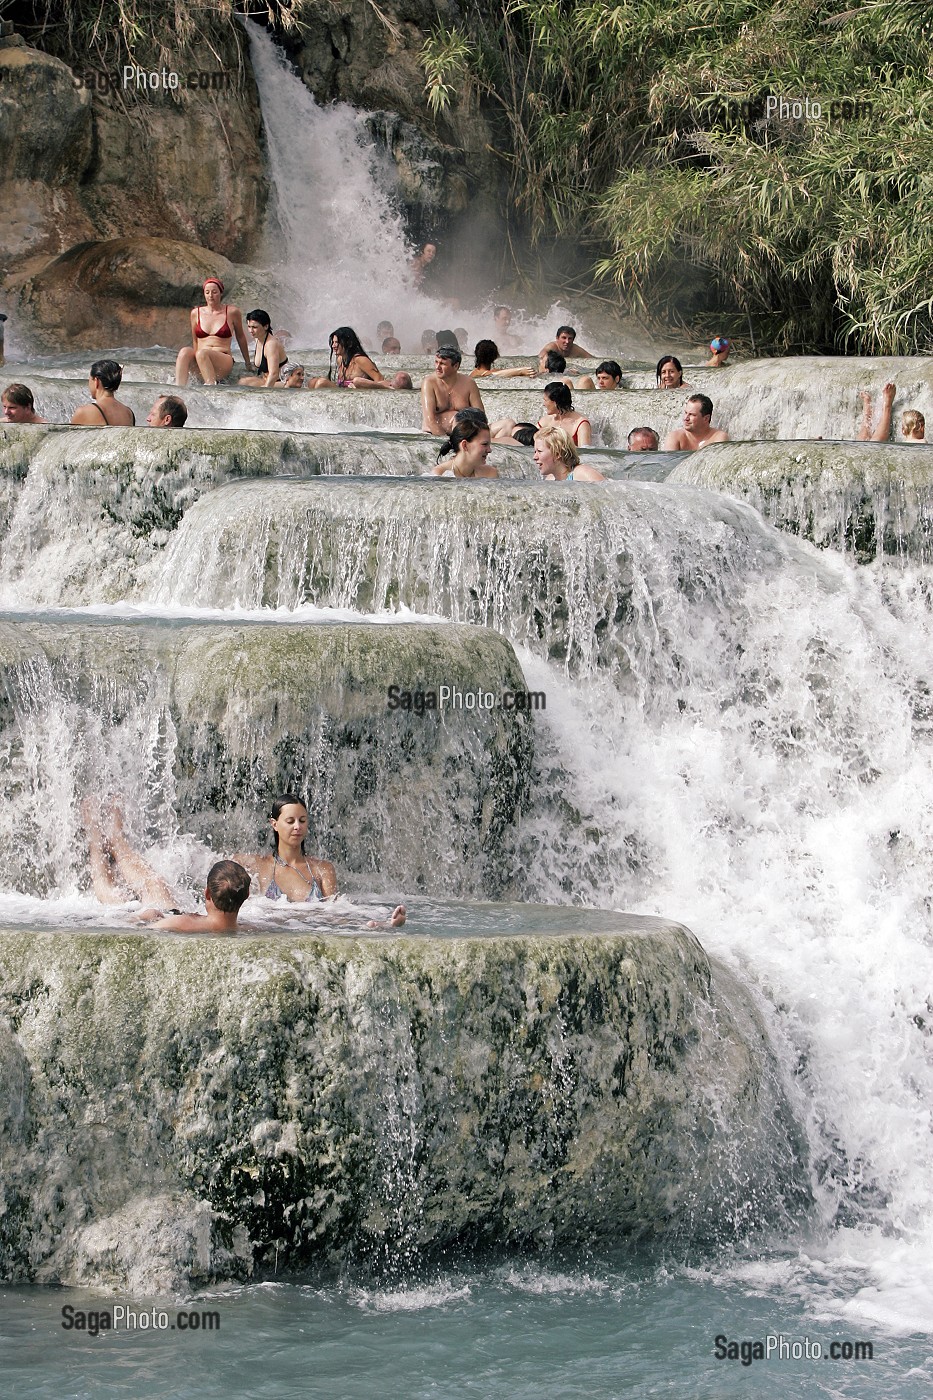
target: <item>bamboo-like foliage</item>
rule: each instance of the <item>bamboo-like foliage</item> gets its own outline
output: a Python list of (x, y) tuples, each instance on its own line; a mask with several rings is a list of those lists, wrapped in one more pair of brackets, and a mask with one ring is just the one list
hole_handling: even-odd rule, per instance
[[(503, 0), (498, 10), (476, 11), (447, 53), (455, 69), (471, 41), (473, 66), (503, 110), (503, 142), (512, 172), (513, 201), (535, 236), (572, 236), (598, 251), (595, 273), (620, 285), (634, 303), (688, 320), (714, 305), (742, 323), (749, 316), (763, 340), (777, 346), (896, 353), (933, 349), (933, 222), (929, 217), (933, 187), (933, 9), (926, 0), (803, 0), (791, 6), (784, 0), (609, 0)], [(820, 118), (730, 119), (729, 106), (770, 96), (821, 104)], [(846, 120), (830, 117), (831, 103), (845, 99), (871, 104), (870, 111)]]

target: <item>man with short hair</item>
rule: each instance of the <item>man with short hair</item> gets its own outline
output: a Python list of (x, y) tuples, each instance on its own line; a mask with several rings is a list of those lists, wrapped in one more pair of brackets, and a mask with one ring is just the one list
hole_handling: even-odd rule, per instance
[(658, 434), (650, 427), (644, 426), (634, 428), (629, 432), (627, 440), (627, 447), (630, 452), (659, 451), (659, 441)]
[(510, 332), (512, 317), (511, 309), (503, 304), (493, 307), (494, 327), (494, 339), (503, 353), (518, 346), (520, 340)]
[(421, 388), (423, 419), (422, 430), (436, 436), (447, 437), (453, 425), (457, 411), (469, 408), (485, 411), (476, 381), (459, 370), (462, 358), (458, 349), (448, 345), (443, 345), (438, 348), (435, 358), (435, 372), (425, 375)]
[(573, 327), (563, 325), (558, 327), (555, 338), (544, 346), (539, 352), (540, 369), (544, 369), (544, 359), (548, 352), (556, 350), (567, 358), (575, 357), (580, 358), (594, 358), (589, 351), (575, 343), (576, 331)]
[(0, 398), (2, 404), (3, 420), (8, 423), (25, 424), (45, 424), (47, 420), (39, 416), (35, 411), (34, 397), (31, 390), (27, 385), (13, 382), (4, 389)]
[(711, 424), (713, 409), (713, 403), (705, 394), (696, 394), (687, 399), (683, 412), (683, 426), (668, 433), (664, 441), (663, 451), (695, 451), (710, 443), (729, 441), (728, 433), (720, 429), (714, 429)]
[(401, 354), (401, 344), (398, 338), (388, 334), (381, 342), (381, 349), (383, 354), (396, 355)]
[(172, 395), (163, 395), (158, 398), (151, 409), (146, 420), (148, 426), (155, 428), (184, 428), (188, 413), (186, 405), (179, 397)]

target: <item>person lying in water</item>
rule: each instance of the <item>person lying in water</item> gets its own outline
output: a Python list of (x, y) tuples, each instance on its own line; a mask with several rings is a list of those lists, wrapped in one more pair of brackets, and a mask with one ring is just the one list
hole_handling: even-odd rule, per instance
[[(330, 861), (307, 855), (305, 845), (309, 823), (308, 809), (301, 798), (293, 794), (284, 794), (276, 797), (271, 806), (269, 820), (274, 842), (272, 854), (238, 854), (232, 858), (248, 870), (258, 881), (262, 895), (271, 900), (284, 898), (291, 903), (313, 903), (337, 897), (337, 880), (335, 867)], [(387, 921), (369, 921), (367, 927), (400, 927), (405, 923), (406, 911), (404, 905), (397, 905)]]
[(90, 871), (95, 895), (102, 904), (122, 904), (135, 896), (147, 907), (134, 917), (136, 921), (150, 923), (156, 928), (189, 933), (223, 933), (236, 931), (239, 910), (250, 894), (250, 874), (241, 864), (228, 860), (215, 861), (208, 874), (204, 894), (205, 914), (185, 913), (175, 907), (179, 901), (177, 894), (130, 843), (123, 830), (122, 815), (117, 805), (111, 806), (107, 831), (103, 832), (100, 803), (90, 797), (81, 806), (88, 838)]

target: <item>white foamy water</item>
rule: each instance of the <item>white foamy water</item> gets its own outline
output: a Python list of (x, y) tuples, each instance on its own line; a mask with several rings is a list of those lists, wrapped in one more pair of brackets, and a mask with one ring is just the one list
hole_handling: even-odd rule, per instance
[[(390, 320), (407, 353), (418, 351), (422, 330), (467, 324), (471, 344), (493, 332), (492, 293), (470, 309), (456, 309), (419, 289), (408, 266), (415, 250), (408, 242), (397, 202), (391, 160), (366, 131), (365, 114), (346, 104), (319, 105), (267, 32), (247, 22), (252, 64), (259, 90), (271, 181), (276, 192), (267, 249), (267, 264), (278, 269), (289, 300), (271, 311), (297, 344), (322, 346), (337, 325), (352, 325), (366, 347), (379, 360), (373, 332), (379, 320)], [(568, 309), (556, 301), (542, 318), (515, 312), (511, 329), (523, 352), (533, 352), (552, 336), (558, 324), (575, 321)], [(581, 325), (579, 343), (590, 345)]]

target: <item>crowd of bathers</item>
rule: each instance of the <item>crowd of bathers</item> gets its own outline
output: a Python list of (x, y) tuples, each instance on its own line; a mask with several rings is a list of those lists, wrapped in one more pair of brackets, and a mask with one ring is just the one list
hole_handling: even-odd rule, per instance
[[(578, 449), (592, 445), (591, 420), (574, 406), (573, 391), (613, 391), (624, 387), (624, 372), (617, 359), (602, 360), (591, 373), (568, 374), (568, 361), (597, 358), (577, 341), (575, 327), (563, 324), (539, 351), (534, 364), (496, 366), (502, 354), (515, 350), (510, 308), (500, 305), (493, 310), (493, 336), (475, 342), (473, 369), (462, 371), (466, 327), (423, 332), (420, 352), (433, 355), (434, 365), (419, 384), (422, 431), (443, 440), (438, 459), (438, 474), (496, 476), (487, 459), (492, 442), (534, 446), (542, 474), (549, 479), (603, 480), (594, 468), (581, 467)], [(274, 332), (268, 312), (258, 307), (243, 317), (239, 307), (223, 301), (224, 285), (219, 277), (208, 277), (203, 284), (204, 303), (190, 311), (191, 345), (179, 350), (175, 370), (176, 387), (183, 387), (195, 373), (205, 385), (234, 382), (233, 340), (238, 343), (246, 372), (235, 380), (241, 386), (258, 388), (416, 391), (410, 374), (403, 369), (386, 378), (352, 327), (339, 325), (328, 337), (330, 357), (326, 375), (308, 374), (304, 365), (289, 360), (287, 331)], [(713, 403), (707, 395), (693, 392), (685, 402), (681, 424), (662, 439), (651, 425), (634, 426), (627, 434), (628, 451), (693, 451), (710, 443), (728, 441), (728, 433), (713, 426)], [(84, 427), (135, 426), (134, 412), (116, 396), (122, 380), (122, 366), (110, 359), (93, 363), (87, 384), (91, 401), (76, 408), (70, 423)], [(486, 416), (479, 384), (485, 379), (542, 379), (542, 411), (536, 422)], [(15, 382), (2, 391), (3, 416), (6, 422), (42, 424), (29, 386)], [(175, 394), (161, 394), (145, 419), (150, 427), (183, 427), (187, 419), (187, 405)], [(877, 425), (873, 425), (870, 400), (867, 395), (859, 437), (880, 441), (889, 438), (894, 385), (884, 389)], [(660, 390), (689, 389), (680, 359), (667, 353), (656, 364), (656, 387)], [(397, 355), (403, 349), (390, 321), (380, 321), (375, 335), (384, 355)], [(732, 344), (719, 335), (709, 342), (710, 357), (700, 368), (720, 368), (727, 364)], [(923, 416), (908, 410), (902, 430), (907, 441), (924, 441)]]

